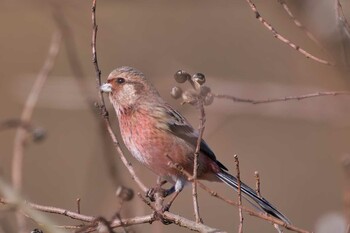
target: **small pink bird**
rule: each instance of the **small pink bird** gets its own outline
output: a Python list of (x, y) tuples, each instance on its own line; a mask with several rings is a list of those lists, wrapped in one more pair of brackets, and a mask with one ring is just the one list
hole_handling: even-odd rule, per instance
[[(185, 118), (162, 99), (157, 91), (141, 72), (131, 67), (120, 67), (111, 72), (106, 83), (101, 86), (102, 91), (109, 93), (109, 98), (116, 112), (118, 118), (122, 138), (126, 146), (134, 157), (160, 177), (173, 184), (173, 187), (166, 191), (166, 195), (176, 192), (175, 196), (180, 192), (188, 181), (187, 177), (176, 169), (169, 166), (169, 162), (173, 162), (178, 164), (189, 173), (192, 174), (193, 170), (195, 148), (198, 136), (198, 131), (193, 128)], [(238, 186), (236, 177), (229, 174), (226, 167), (216, 159), (215, 155), (203, 139), (200, 145), (200, 154), (198, 160), (199, 166), (197, 171), (198, 175), (198, 179), (223, 182), (236, 190)], [(289, 224), (289, 220), (266, 200), (262, 197), (259, 197), (254, 190), (241, 182), (241, 190), (247, 200), (256, 202), (263, 211)]]

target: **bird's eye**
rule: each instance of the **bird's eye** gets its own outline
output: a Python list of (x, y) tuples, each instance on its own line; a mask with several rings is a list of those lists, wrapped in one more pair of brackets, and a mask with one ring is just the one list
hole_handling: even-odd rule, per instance
[(124, 78), (120, 78), (120, 77), (116, 79), (116, 82), (119, 84), (121, 84), (125, 82), (125, 79)]

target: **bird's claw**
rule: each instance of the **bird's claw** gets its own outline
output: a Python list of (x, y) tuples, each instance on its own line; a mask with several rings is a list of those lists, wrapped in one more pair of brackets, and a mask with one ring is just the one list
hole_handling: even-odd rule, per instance
[(151, 202), (155, 202), (155, 196), (154, 198), (156, 191), (156, 189), (155, 188), (152, 188), (148, 189), (146, 193), (146, 197), (150, 199)]

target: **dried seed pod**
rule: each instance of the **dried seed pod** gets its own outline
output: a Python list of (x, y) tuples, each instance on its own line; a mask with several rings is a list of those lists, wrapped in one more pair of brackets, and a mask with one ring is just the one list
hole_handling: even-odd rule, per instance
[(213, 103), (214, 99), (214, 95), (211, 93), (209, 93), (205, 96), (204, 101), (204, 105), (207, 105), (205, 106), (210, 105)]
[(39, 142), (45, 139), (46, 135), (46, 130), (42, 128), (34, 128), (32, 131), (32, 137), (34, 142)]
[(201, 73), (197, 73), (192, 76), (192, 81), (199, 84), (199, 85), (203, 85), (204, 84), (206, 80), (205, 79), (205, 75)]
[(192, 89), (187, 89), (189, 90), (184, 91), (182, 94), (183, 103), (182, 104), (188, 103), (189, 104), (193, 105), (197, 103), (198, 101), (198, 95), (196, 91)]
[(176, 86), (171, 89), (171, 93), (170, 93), (173, 98), (176, 99), (180, 98), (182, 94), (182, 89), (179, 87)]
[(183, 83), (185, 82), (191, 78), (190, 74), (185, 71), (181, 70), (180, 70), (176, 72), (174, 76), (174, 79), (177, 80), (175, 81), (179, 83)]
[(120, 198), (121, 200), (125, 201), (129, 201), (133, 199), (134, 195), (134, 191), (131, 189), (123, 186), (119, 186), (116, 191), (116, 196)]
[(205, 96), (209, 95), (207, 94), (212, 92), (211, 91), (210, 87), (206, 86), (202, 86), (201, 89), (201, 96), (205, 97)]

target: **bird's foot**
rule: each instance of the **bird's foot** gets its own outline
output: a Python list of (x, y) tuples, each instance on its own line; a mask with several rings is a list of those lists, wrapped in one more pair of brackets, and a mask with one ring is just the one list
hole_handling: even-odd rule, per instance
[(149, 198), (151, 202), (155, 202), (156, 199), (155, 196), (156, 193), (160, 194), (161, 197), (166, 197), (168, 194), (167, 190), (164, 189), (158, 186), (151, 188), (148, 190), (147, 190), (146, 194), (145, 194), (147, 198)]

